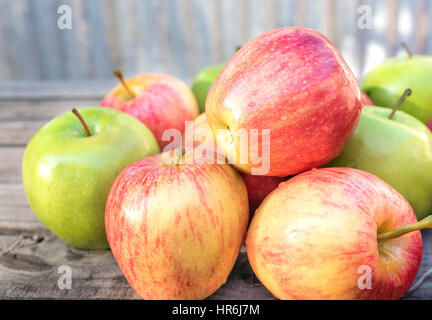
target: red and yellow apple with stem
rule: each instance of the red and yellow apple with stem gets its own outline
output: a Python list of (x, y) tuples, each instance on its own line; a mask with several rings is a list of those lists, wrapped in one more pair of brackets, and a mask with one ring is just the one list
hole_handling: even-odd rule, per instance
[(176, 129), (183, 133), (185, 126), (185, 121), (192, 120), (199, 115), (199, 109), (195, 98), (189, 87), (181, 81), (171, 76), (163, 74), (141, 74), (125, 81), (121, 72), (117, 69), (114, 73), (121, 83), (104, 97), (101, 106), (117, 109), (133, 116), (137, 118), (149, 128), (155, 136), (162, 150), (169, 142), (162, 139), (164, 131), (168, 129)]
[(105, 220), (108, 240), (113, 254), (130, 285), (145, 299), (204, 299), (217, 290), (226, 280), (233, 267), (245, 237), (248, 220), (248, 207), (247, 192), (241, 176), (229, 165), (213, 164), (185, 164), (177, 158), (171, 163), (165, 162), (163, 153), (134, 163), (126, 168), (116, 179), (108, 197)]
[(312, 170), (301, 174), (283, 183), (267, 197), (256, 212), (249, 229), (246, 242), (248, 257), (252, 267), (259, 280), (279, 299), (400, 299), (416, 277), (422, 257), (422, 241), (419, 229), (432, 226), (432, 215), (418, 223), (412, 209), (406, 200), (395, 190), (377, 177), (361, 170), (349, 168), (327, 168)]

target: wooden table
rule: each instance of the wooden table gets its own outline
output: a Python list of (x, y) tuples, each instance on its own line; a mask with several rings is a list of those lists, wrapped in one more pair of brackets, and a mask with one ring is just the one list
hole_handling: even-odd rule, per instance
[[(31, 211), (26, 199), (21, 180), (21, 163), (25, 146), (34, 133), (52, 117), (71, 110), (71, 107), (97, 106), (110, 83), (97, 86), (80, 83), (72, 90), (67, 87), (56, 84), (17, 87), (7, 86), (0, 87), (0, 274), (0, 299), (140, 299), (128, 284), (109, 250), (85, 250), (74, 248), (56, 237), (43, 226)], [(254, 277), (243, 248), (236, 264), (226, 284), (209, 299), (275, 299)], [(424, 246), (424, 256), (417, 279), (427, 270), (432, 267), (432, 230), (427, 230), (423, 232)], [(432, 299), (432, 277), (431, 275), (419, 289), (410, 295), (407, 299)], [(59, 277), (63, 274), (59, 268), (62, 264), (72, 268), (72, 288), (60, 290), (58, 286)]]

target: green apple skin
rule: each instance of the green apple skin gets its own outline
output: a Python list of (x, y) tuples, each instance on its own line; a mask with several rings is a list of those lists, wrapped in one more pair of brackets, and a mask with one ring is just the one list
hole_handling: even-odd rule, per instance
[(405, 197), (413, 208), (419, 221), (432, 212), (432, 133), (422, 122), (402, 111), (397, 111), (392, 121), (388, 117), (392, 111), (387, 108), (372, 106), (368, 106), (363, 108), (358, 126), (353, 136), (341, 154), (331, 162), (328, 166), (339, 167), (351, 167), (364, 170), (377, 176), (385, 181)]
[(88, 107), (79, 110), (93, 135), (88, 138), (79, 119), (71, 112), (56, 117), (39, 130), (30, 141), (25, 151), (22, 167), (24, 189), (30, 205), (35, 214), (50, 231), (68, 243), (79, 248), (94, 249), (109, 248), (105, 230), (104, 216), (107, 197), (114, 180), (121, 171), (130, 164), (145, 157), (159, 153), (159, 147), (155, 138), (148, 128), (135, 118), (117, 110), (99, 107)]
[(217, 77), (224, 67), (225, 67), (226, 63), (219, 63), (221, 64), (211, 65), (206, 67), (196, 74), (191, 88), (198, 102), (200, 113), (203, 113), (205, 110), (205, 102), (210, 88)]
[(400, 109), (422, 121), (425, 125), (432, 116), (432, 56), (425, 56), (418, 55), (410, 57), (396, 57), (388, 59), (369, 73), (363, 80), (362, 88), (371, 99), (375, 105), (390, 108), (394, 106), (407, 88), (412, 89), (412, 94), (404, 103)]

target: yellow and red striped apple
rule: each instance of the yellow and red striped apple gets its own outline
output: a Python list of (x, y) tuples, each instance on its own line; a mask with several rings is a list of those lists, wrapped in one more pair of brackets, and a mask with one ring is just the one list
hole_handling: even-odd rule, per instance
[(249, 228), (246, 242), (248, 258), (255, 273), (262, 283), (277, 297), (283, 299), (400, 299), (416, 277), (422, 257), (422, 243), (420, 231), (405, 232), (432, 225), (429, 220), (404, 229), (399, 227), (416, 223), (416, 217), (408, 202), (395, 190), (376, 176), (357, 169), (344, 168), (311, 169), (283, 183), (267, 197), (256, 212)]
[(107, 236), (113, 254), (130, 285), (145, 299), (204, 299), (217, 290), (226, 280), (233, 267), (244, 239), (248, 222), (248, 207), (247, 192), (241, 176), (229, 165), (191, 164), (168, 164), (163, 160), (167, 153), (163, 153), (134, 163), (126, 168), (117, 178), (109, 193), (105, 217)]
[[(206, 111), (209, 124), (218, 140), (218, 144), (227, 156), (234, 155), (236, 160), (235, 166), (244, 173), (251, 173), (258, 165), (254, 164), (250, 148), (246, 160), (242, 162), (240, 132), (251, 133), (251, 130), (258, 130), (258, 141), (257, 150), (262, 153), (263, 161), (269, 161), (270, 166), (266, 175), (275, 176), (286, 176), (324, 165), (337, 156), (346, 144), (354, 131), (362, 108), (361, 91), (353, 74), (341, 55), (330, 41), (320, 33), (309, 29), (293, 27), (287, 27), (266, 32), (244, 45), (230, 60), (212, 86), (206, 101)], [(267, 129), (271, 131), (269, 142), (261, 140)]]
[(185, 126), (185, 121), (192, 120), (199, 115), (199, 109), (195, 98), (192, 92), (188, 86), (180, 80), (165, 74), (142, 74), (124, 81), (122, 77), (121, 73), (116, 73), (122, 83), (107, 94), (101, 103), (102, 106), (117, 109), (133, 116), (137, 118), (149, 128), (155, 136), (161, 148), (164, 148), (169, 142), (162, 139), (164, 131), (168, 129), (176, 129), (183, 133)]

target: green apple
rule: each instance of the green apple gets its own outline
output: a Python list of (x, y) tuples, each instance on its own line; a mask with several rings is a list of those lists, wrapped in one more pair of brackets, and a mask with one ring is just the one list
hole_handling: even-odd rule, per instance
[(147, 127), (134, 117), (113, 109), (98, 107), (90, 107), (60, 115), (53, 119), (38, 131), (30, 141), (25, 151), (22, 167), (24, 189), (30, 205), (35, 214), (49, 230), (65, 241), (77, 247), (91, 249), (100, 249), (108, 247), (104, 221), (105, 206), (109, 191), (117, 175), (130, 164), (160, 151), (156, 139)]
[(391, 108), (393, 107), (406, 88), (411, 88), (413, 92), (412, 96), (405, 102), (401, 110), (417, 118), (426, 124), (432, 116), (432, 56), (418, 55), (413, 56), (408, 50), (408, 57), (395, 57), (388, 59), (369, 73), (364, 79), (362, 86), (363, 91), (371, 98), (375, 105)]
[(208, 92), (213, 83), (226, 64), (227, 63), (219, 63), (221, 64), (211, 65), (206, 67), (199, 72), (198, 72), (193, 81), (192, 87), (191, 88), (198, 102), (199, 107), (201, 113), (205, 111), (205, 103)]
[(331, 162), (328, 166), (343, 167), (351, 167), (364, 170), (376, 175), (388, 183), (406, 198), (413, 208), (419, 220), (432, 212), (432, 135), (430, 131), (421, 121), (402, 111), (395, 111), (393, 118), (388, 119), (393, 110), (387, 108), (374, 106), (368, 106), (363, 108), (358, 126), (353, 136), (341, 154)]

